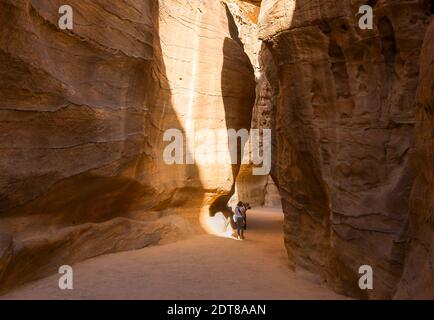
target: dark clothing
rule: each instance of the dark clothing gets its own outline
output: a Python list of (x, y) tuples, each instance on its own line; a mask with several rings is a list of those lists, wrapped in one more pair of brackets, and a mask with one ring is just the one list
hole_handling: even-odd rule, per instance
[(238, 237), (243, 238), (244, 236), (244, 219), (237, 219), (236, 223), (237, 227), (237, 231)]
[(242, 206), (237, 206), (235, 209), (234, 219), (236, 223), (238, 236), (239, 237), (243, 239), (244, 237), (244, 230), (246, 230), (247, 221), (246, 216), (246, 211), (247, 211), (245, 206), (241, 205)]
[(247, 218), (246, 211), (248, 210), (245, 210), (243, 214), (243, 218), (244, 222), (243, 229), (246, 230), (247, 228)]

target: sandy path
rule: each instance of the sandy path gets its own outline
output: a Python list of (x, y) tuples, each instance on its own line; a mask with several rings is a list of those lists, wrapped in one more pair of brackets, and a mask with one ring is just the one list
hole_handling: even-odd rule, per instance
[(283, 244), (281, 226), (283, 215), (280, 211), (259, 209), (249, 212), (248, 222), (247, 239), (242, 241), (205, 235), (195, 236), (189, 239), (170, 244), (133, 251), (106, 255), (91, 259), (74, 265), (74, 290), (63, 291), (58, 288), (59, 275), (51, 276), (26, 285), (1, 298), (6, 299), (339, 299), (344, 298), (327, 289), (307, 280), (298, 278), (288, 269), (286, 254)]

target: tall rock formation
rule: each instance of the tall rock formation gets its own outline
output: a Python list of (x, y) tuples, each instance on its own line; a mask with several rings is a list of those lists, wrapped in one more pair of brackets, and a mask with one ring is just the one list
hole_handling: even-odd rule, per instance
[(398, 287), (396, 298), (405, 299), (434, 299), (434, 170), (433, 166), (434, 162), (434, 22), (433, 19), (426, 33), (421, 55), (419, 81), (416, 102), (417, 113), (416, 138), (416, 144), (412, 156), (416, 177), (412, 190), (410, 200), (409, 239), (405, 260), (403, 275)]
[[(321, 275), (337, 291), (363, 298), (390, 298), (394, 296), (402, 273), (406, 246), (409, 209), (408, 201), (413, 182), (413, 174), (409, 159), (409, 152), (413, 144), (416, 107), (414, 101), (418, 80), (420, 52), (430, 13), (427, 1), (417, 0), (404, 2), (383, 0), (377, 1), (327, 1), (263, 0), (261, 9), (259, 33), (271, 52), (278, 75), (278, 85), (274, 115), (275, 145), (273, 153), (273, 175), (282, 197), (285, 214), (285, 241), (292, 266), (303, 267)], [(419, 182), (413, 191), (413, 201), (431, 192), (428, 173), (429, 154), (427, 140), (419, 140), (420, 152), (426, 160), (419, 164)], [(360, 265), (371, 265), (374, 270), (374, 290), (361, 291), (358, 286)], [(360, 5), (369, 4), (374, 8), (374, 30), (361, 30), (358, 25)], [(432, 237), (427, 239), (431, 227), (413, 222), (412, 230), (432, 244)], [(424, 202), (424, 206), (413, 204), (413, 210), (418, 210), (418, 219), (426, 219), (432, 202)], [(423, 250), (421, 246), (414, 244), (409, 254)], [(419, 280), (423, 281), (429, 269), (428, 264)], [(427, 119), (424, 127), (418, 130), (428, 133)], [(410, 258), (407, 264), (415, 263), (418, 258)], [(432, 39), (425, 40), (432, 44)]]
[[(191, 149), (196, 132), (203, 129), (249, 128), (255, 87), (253, 70), (240, 42), (233, 18), (225, 5), (215, 0), (158, 0), (140, 1), (72, 0), (67, 3), (73, 8), (74, 18), (73, 30), (62, 30), (58, 27), (60, 0), (0, 0), (0, 187), (0, 291), (57, 270), (60, 265), (68, 264), (103, 253), (142, 247), (179, 237), (196, 230), (190, 226), (199, 222), (199, 211), (203, 211), (219, 197), (230, 193), (238, 168), (229, 164), (211, 164), (200, 161), (209, 144), (221, 153), (228, 154), (227, 142), (215, 140), (214, 144), (198, 136), (195, 151)], [(171, 141), (164, 141), (164, 134), (170, 129), (176, 129), (183, 133), (183, 156), (195, 154), (198, 160), (191, 164), (167, 165), (163, 158), (164, 150)]]
[[(259, 130), (260, 139), (259, 144), (260, 153), (264, 155), (263, 142), (264, 144), (263, 129), (273, 129), (272, 117), (274, 101), (273, 96), (273, 88), (270, 84), (270, 81), (276, 81), (275, 71), (272, 67), (272, 60), (271, 55), (267, 54), (262, 42), (259, 38), (257, 25), (260, 11), (260, 1), (225, 0), (232, 14), (237, 25), (244, 48), (255, 70), (256, 84), (256, 98), (252, 115), (251, 129), (255, 130)], [(262, 175), (254, 174), (252, 169), (256, 166), (252, 161), (252, 149), (247, 148), (252, 141), (248, 141), (244, 150), (243, 159), (249, 159), (246, 164), (242, 164), (240, 171), (237, 176), (235, 192), (229, 203), (233, 208), (239, 200), (247, 202), (253, 206), (259, 206), (266, 205), (279, 206), (280, 198), (276, 188), (267, 188), (268, 182), (272, 180), (268, 174)], [(266, 149), (264, 153), (269, 153)]]

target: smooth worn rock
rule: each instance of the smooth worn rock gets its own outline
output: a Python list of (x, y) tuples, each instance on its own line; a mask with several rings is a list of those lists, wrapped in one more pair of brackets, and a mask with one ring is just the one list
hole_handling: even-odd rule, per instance
[[(262, 130), (274, 128), (271, 122), (274, 102), (272, 95), (269, 77), (275, 79), (276, 76), (271, 66), (271, 55), (267, 53), (262, 43), (258, 37), (258, 28), (257, 23), (259, 12), (259, 7), (260, 1), (251, 1), (227, 0), (228, 7), (232, 14), (237, 25), (240, 35), (240, 39), (255, 71), (256, 81), (256, 98), (252, 114), (251, 130), (259, 130), (261, 138), (259, 145), (260, 155), (269, 152), (263, 148), (263, 141)], [(251, 150), (245, 147), (243, 155), (244, 160), (249, 159), (246, 164), (242, 164), (236, 180), (236, 185), (234, 194), (228, 203), (233, 209), (238, 201), (248, 202), (251, 206), (259, 206), (266, 205), (279, 206), (280, 201), (280, 197), (276, 188), (268, 188), (268, 181), (272, 180), (268, 174), (264, 175), (256, 175), (252, 172), (255, 165), (251, 162), (252, 157)], [(251, 142), (250, 140), (246, 144), (247, 147)]]
[[(198, 225), (200, 213), (220, 197), (230, 194), (238, 168), (230, 164), (209, 164), (196, 162), (192, 164), (168, 165), (163, 158), (163, 151), (169, 143), (162, 138), (168, 129), (179, 129), (191, 140), (191, 130), (249, 127), (254, 99), (254, 72), (238, 36), (233, 18), (225, 5), (217, 1), (166, 0), (90, 1), (75, 0), (67, 1), (74, 11), (73, 30), (61, 30), (58, 25), (60, 1), (0, 0), (0, 201), (0, 231), (12, 234), (16, 243), (9, 266), (0, 280), (0, 290), (5, 290), (24, 281), (31, 280), (54, 270), (59, 263), (66, 261), (70, 263), (103, 253), (130, 249), (158, 243), (179, 233), (183, 236), (199, 229), (186, 228), (182, 233), (176, 227), (162, 234), (148, 226), (158, 225), (160, 216), (177, 214), (187, 224)], [(220, 152), (228, 153), (228, 145), (224, 140), (215, 146)], [(128, 219), (128, 225), (117, 223), (118, 219)], [(32, 272), (24, 267), (31, 262)]]

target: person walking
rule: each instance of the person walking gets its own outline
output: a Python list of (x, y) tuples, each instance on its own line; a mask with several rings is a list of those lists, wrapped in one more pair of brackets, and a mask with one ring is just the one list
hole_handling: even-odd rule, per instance
[(240, 200), (235, 208), (233, 219), (236, 224), (237, 229), (237, 233), (238, 237), (239, 240), (244, 239), (244, 221), (245, 223), (244, 216), (244, 207), (242, 202)]
[(249, 203), (242, 203), (243, 205), (244, 210), (243, 210), (244, 226), (243, 225), (244, 230), (247, 230), (247, 210), (251, 209), (251, 207)]

